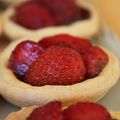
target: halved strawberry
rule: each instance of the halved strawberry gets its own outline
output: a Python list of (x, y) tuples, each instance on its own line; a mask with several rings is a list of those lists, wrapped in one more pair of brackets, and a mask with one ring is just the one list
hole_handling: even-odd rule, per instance
[(74, 37), (70, 35), (66, 34), (60, 34), (58, 35), (52, 36), (44, 38), (43, 39), (39, 41), (39, 43), (42, 47), (47, 48), (53, 45), (59, 45), (68, 46), (73, 48), (77, 50), (78, 50), (90, 47), (92, 46), (92, 43), (90, 42), (91, 41), (83, 38), (79, 38), (74, 36)]
[(69, 44), (65, 42), (61, 41), (59, 41), (51, 37), (47, 37), (49, 38), (45, 38), (40, 41), (39, 40), (39, 45), (43, 47), (45, 49), (46, 49), (52, 46), (62, 46), (71, 47), (71, 48), (73, 47)]
[(45, 105), (35, 109), (26, 120), (63, 120), (62, 112), (62, 108), (61, 103), (56, 101), (57, 102), (51, 102)]
[(85, 102), (82, 102), (78, 103), (69, 107), (63, 111), (63, 112), (64, 119), (62, 120), (112, 120), (111, 116), (107, 110), (102, 106), (98, 104), (94, 103)]
[(27, 2), (23, 4), (16, 9), (16, 13), (14, 17), (12, 18), (14, 18), (16, 22), (25, 27), (29, 29), (38, 29), (40, 28), (54, 25), (54, 20), (52, 16), (48, 10), (46, 8), (39, 5), (35, 2)]
[(10, 57), (9, 62), (9, 66), (15, 74), (19, 77), (23, 77), (26, 73), (27, 69), (28, 71), (29, 65), (31, 65), (33, 61), (35, 61), (43, 52), (45, 50), (36, 43), (31, 41), (25, 41), (20, 43), (19, 43), (13, 51)]
[(84, 49), (83, 49), (79, 51), (83, 58), (84, 63), (86, 68), (86, 78), (91, 78), (97, 76), (107, 64), (108, 62), (108, 57), (106, 53), (100, 48), (95, 46), (91, 47), (88, 48)]
[(37, 86), (46, 85), (68, 85), (76, 83), (81, 81), (84, 80), (85, 74), (86, 72), (82, 58), (78, 52), (73, 49), (67, 47), (59, 46), (53, 46), (49, 48), (34, 62), (33, 62), (29, 68), (28, 72), (26, 74), (24, 81), (29, 84)]

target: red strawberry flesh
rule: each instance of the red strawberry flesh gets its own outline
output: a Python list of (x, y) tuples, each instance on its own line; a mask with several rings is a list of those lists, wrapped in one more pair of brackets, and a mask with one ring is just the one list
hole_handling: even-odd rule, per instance
[(16, 22), (25, 27), (29, 29), (38, 29), (44, 27), (52, 26), (54, 25), (54, 21), (51, 15), (47, 9), (43, 7), (41, 7), (36, 3), (32, 2), (28, 2), (26, 3), (25, 3), (20, 6), (16, 9), (16, 15), (12, 18), (14, 18)]
[(47, 120), (63, 120), (62, 117), (63, 119), (62, 114), (62, 108), (60, 107), (62, 107), (60, 102), (51, 102), (45, 105), (35, 109), (26, 120), (44, 120), (42, 119)]
[(22, 42), (16, 46), (16, 47), (13, 51), (10, 57), (9, 62), (9, 66), (12, 70), (17, 76), (22, 77), (25, 75), (27, 70), (28, 70), (29, 66), (30, 65), (31, 65), (33, 61), (35, 61), (43, 52), (45, 50), (36, 43), (31, 41), (25, 41), (23, 42)]
[[(83, 80), (95, 77), (100, 73), (107, 64), (108, 62), (108, 57), (106, 53), (101, 48), (94, 46), (93, 46), (91, 42), (85, 39), (71, 36), (72, 35), (63, 34), (59, 34), (61, 35), (57, 35), (50, 37), (48, 37), (44, 38), (40, 41), (38, 43), (30, 41), (26, 41), (19, 43), (13, 51), (10, 57), (9, 62), (9, 68), (16, 74), (19, 79), (24, 81), (26, 83), (30, 84), (34, 86), (51, 85), (69, 85), (77, 83), (83, 81)], [(70, 74), (73, 73), (75, 74)]]
[(110, 114), (105, 107), (96, 103), (84, 102), (79, 102), (76, 104), (70, 106), (64, 109), (62, 108), (61, 103), (62, 102), (54, 101), (56, 102), (51, 102), (47, 104), (37, 108), (28, 116), (26, 120), (43, 120), (44, 117), (44, 120), (113, 120)]
[(55, 40), (54, 37), (52, 40), (52, 37), (47, 37), (49, 38), (45, 38), (40, 41), (39, 44), (41, 46), (45, 49), (46, 49), (52, 46), (62, 46), (71, 47), (73, 46), (69, 46), (71, 45), (65, 42)]
[(89, 17), (89, 13), (86, 9), (87, 12), (85, 12), (85, 10), (81, 8), (78, 7), (74, 0), (39, 0), (41, 4), (42, 2), (44, 6), (45, 5), (53, 15), (56, 21), (57, 25), (69, 24), (70, 23), (76, 20), (85, 19), (83, 18), (87, 18)]
[(28, 29), (39, 29), (45, 27), (60, 25), (66, 25), (72, 23), (72, 22), (81, 20), (88, 19), (90, 16), (90, 12), (88, 10), (77, 5), (74, 0), (32, 0), (24, 3), (17, 7), (15, 15), (12, 18), (15, 22), (23, 26)]
[(82, 55), (83, 59), (86, 69), (86, 78), (91, 78), (97, 76), (107, 64), (108, 62), (108, 57), (106, 53), (100, 48), (95, 46), (87, 48), (86, 49), (80, 50), (80, 54)]
[(107, 108), (105, 108), (102, 106), (95, 103), (81, 102), (82, 103), (78, 103), (69, 107), (63, 111), (63, 112), (64, 119), (62, 120), (112, 120), (111, 116), (106, 109)]
[(30, 66), (28, 71), (26, 74), (24, 81), (25, 82), (29, 84), (37, 86), (46, 85), (68, 85), (80, 82), (80, 81), (84, 80), (85, 74), (85, 70), (86, 72), (82, 58), (78, 52), (73, 49), (67, 47), (57, 46), (53, 46), (49, 48)]
[(84, 38), (73, 37), (73, 36), (65, 34), (60, 34), (58, 35), (57, 35), (49, 37), (44, 38), (40, 41), (39, 42), (39, 43), (42, 47), (47, 48), (51, 46), (52, 45), (65, 45), (73, 48), (78, 50), (81, 49), (87, 48), (92, 46), (92, 43), (90, 42), (91, 41)]

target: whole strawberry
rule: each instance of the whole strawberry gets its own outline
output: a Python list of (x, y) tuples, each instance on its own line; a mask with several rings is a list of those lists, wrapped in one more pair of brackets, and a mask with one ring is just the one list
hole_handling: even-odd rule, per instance
[(83, 59), (86, 69), (86, 78), (91, 78), (97, 76), (107, 64), (108, 62), (108, 57), (106, 53), (100, 48), (95, 46), (92, 46), (94, 47), (90, 47), (85, 49), (80, 50), (80, 54), (82, 55)]
[(16, 9), (16, 15), (14, 17), (15, 21), (21, 25), (29, 29), (38, 29), (40, 28), (54, 25), (54, 21), (51, 15), (47, 9), (38, 5), (37, 3), (33, 2), (27, 2), (23, 4)]
[(26, 120), (63, 120), (62, 111), (62, 107), (60, 102), (51, 102), (41, 107), (35, 109)]
[(71, 36), (72, 35), (64, 34), (60, 34), (58, 35), (52, 36), (44, 38), (43, 39), (39, 41), (39, 45), (40, 45), (44, 48), (46, 49), (47, 48), (53, 45), (61, 45), (70, 47), (75, 49), (79, 51), (81, 49), (87, 48), (92, 46), (92, 42), (91, 44), (90, 40), (85, 39)]
[(32, 85), (38, 86), (45, 85), (68, 85), (76, 83), (81, 81), (84, 80), (85, 74), (86, 72), (82, 58), (78, 52), (73, 49), (67, 47), (57, 46), (53, 46), (49, 48), (34, 62), (33, 62), (29, 68), (28, 72), (27, 72), (25, 77), (24, 82), (28, 83)]
[(13, 51), (10, 57), (9, 62), (9, 66), (15, 74), (19, 77), (23, 77), (28, 69), (29, 68), (29, 64), (30, 66), (34, 60), (35, 61), (43, 52), (45, 50), (36, 43), (31, 41), (25, 41), (23, 42), (22, 42), (16, 46), (16, 47)]
[(78, 103), (69, 107), (63, 111), (63, 112), (64, 119), (62, 120), (112, 120), (111, 116), (106, 109), (107, 108), (105, 108), (102, 106), (95, 103), (81, 102), (82, 103)]

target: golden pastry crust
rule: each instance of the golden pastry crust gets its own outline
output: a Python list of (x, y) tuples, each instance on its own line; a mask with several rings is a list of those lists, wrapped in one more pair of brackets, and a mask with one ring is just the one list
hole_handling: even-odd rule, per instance
[[(21, 39), (15, 41), (8, 46), (3, 52), (1, 56), (0, 65), (0, 92), (3, 97), (10, 102), (16, 105), (21, 106), (29, 106), (37, 104), (41, 104), (40, 105), (47, 103), (51, 101), (57, 100), (62, 101), (64, 105), (69, 105), (79, 101), (96, 101), (103, 97), (116, 83), (118, 81), (120, 74), (119, 60), (118, 59), (113, 53), (108, 51), (104, 49), (108, 55), (109, 59), (109, 61), (105, 68), (102, 71), (97, 77), (87, 80), (86, 80), (83, 82), (78, 83), (71, 85), (65, 85), (67, 86), (62, 85), (56, 86), (58, 85), (49, 85), (37, 87), (36, 86), (32, 86), (23, 82), (22, 82), (16, 78), (12, 71), (9, 69), (7, 67), (8, 60), (12, 51), (18, 43), (22, 41), (23, 40), (28, 40), (28, 38)], [(39, 41), (37, 40), (41, 40), (37, 38), (32, 38), (29, 40)]]
[(63, 26), (59, 26), (58, 28), (58, 26), (48, 27), (36, 30), (33, 30), (27, 29), (17, 24), (10, 19), (10, 17), (14, 14), (15, 10), (14, 12), (14, 7), (11, 7), (4, 13), (3, 18), (4, 23), (3, 26), (4, 33), (9, 37), (12, 39), (10, 40), (15, 40), (16, 38), (25, 37), (31, 35), (40, 36), (45, 37), (46, 35), (48, 36), (57, 34), (62, 33), (67, 33), (72, 35), (83, 36), (83, 37), (87, 36), (89, 37), (97, 34), (99, 30), (100, 27), (98, 13), (97, 13), (95, 8), (89, 3), (87, 3), (83, 0), (76, 0), (77, 4), (81, 6), (82, 6), (90, 11), (91, 15), (91, 17), (90, 18), (85, 20), (81, 20), (77, 22), (73, 22), (72, 24), (64, 26), (63, 24)]
[[(28, 108), (23, 108), (19, 111), (18, 112), (14, 112), (8, 115), (8, 117), (4, 120), (26, 120), (26, 119), (32, 112), (36, 107), (37, 109), (37, 106), (33, 106)], [(113, 120), (115, 119), (116, 120), (120, 120), (120, 112), (116, 112), (110, 111), (111, 117), (112, 115)]]

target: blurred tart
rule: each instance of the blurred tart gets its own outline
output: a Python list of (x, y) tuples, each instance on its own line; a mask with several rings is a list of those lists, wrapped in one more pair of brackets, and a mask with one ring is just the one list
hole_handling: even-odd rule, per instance
[[(54, 8), (52, 12), (52, 9), (48, 9), (49, 7), (51, 8), (51, 6), (48, 6), (50, 3), (44, 3), (47, 7), (48, 11), (45, 10), (43, 6), (38, 11), (38, 7), (36, 8), (34, 5), (35, 10), (33, 10), (33, 7), (29, 8), (29, 10), (22, 9), (24, 10), (22, 11), (26, 11), (26, 14), (25, 12), (21, 13), (22, 17), (17, 21), (23, 20), (21, 22), (17, 22), (12, 19), (11, 20), (11, 16), (13, 19), (19, 10), (15, 10), (17, 9), (15, 7), (11, 7), (5, 12), (3, 17), (4, 25), (4, 31), (7, 36), (11, 38), (11, 40), (15, 40), (17, 38), (30, 35), (40, 36), (45, 37), (47, 34), (48, 36), (62, 33), (67, 33), (72, 35), (76, 35), (85, 37), (86, 36), (90, 37), (96, 35), (99, 31), (99, 19), (98, 14), (96, 10), (91, 4), (84, 1), (78, 0), (76, 0), (77, 8), (81, 8), (78, 10), (76, 10), (76, 6), (74, 11), (79, 11), (80, 12), (79, 16), (77, 13), (73, 13), (73, 15), (71, 15), (71, 13), (66, 10), (71, 9), (71, 12), (73, 12), (74, 7), (73, 3), (71, 6), (72, 1), (69, 6), (67, 6), (65, 7), (69, 9), (64, 10), (64, 7), (61, 6), (63, 5), (60, 5), (64, 3), (58, 1), (58, 7), (54, 6), (52, 6)], [(28, 25), (35, 20), (36, 22), (32, 28), (33, 29), (29, 28), (30, 27), (32, 27)], [(58, 8), (63, 9), (62, 12), (58, 13), (56, 13), (56, 8)], [(39, 18), (41, 18), (41, 21), (44, 21), (43, 25), (42, 23), (37, 24), (39, 22), (37, 22)], [(50, 22), (50, 19), (56, 20), (58, 22)], [(34, 13), (29, 15), (28, 14), (26, 15), (27, 11), (30, 11), (27, 13)], [(48, 12), (49, 12), (53, 14), (50, 16)], [(64, 19), (64, 17), (69, 17), (66, 19)], [(54, 2), (54, 0), (51, 2), (51, 3)], [(42, 17), (39, 16), (42, 14)], [(33, 19), (34, 16), (35, 19), (37, 20)], [(68, 4), (63, 4), (65, 5), (67, 5)], [(28, 19), (25, 18), (28, 17)], [(37, 12), (40, 11), (39, 13)], [(38, 6), (38, 2), (37, 5)], [(33, 17), (32, 16), (33, 15), (34, 15)], [(73, 23), (72, 21), (73, 19)], [(62, 24), (61, 22), (62, 20)], [(39, 27), (40, 25), (40, 29)]]
[(57, 102), (52, 102), (47, 104), (43, 106), (34, 106), (26, 108), (22, 108), (20, 111), (14, 112), (8, 115), (8, 117), (4, 120), (41, 120), (41, 118), (44, 118), (44, 120), (79, 120), (92, 120), (90, 119), (97, 120), (120, 120), (120, 112), (117, 112), (109, 111), (104, 107), (101, 105), (94, 103), (84, 102), (80, 102), (68, 107), (63, 109), (61, 103), (56, 101)]
[[(1, 56), (0, 67), (0, 92), (3, 97), (10, 102), (16, 105), (21, 106), (28, 106), (38, 104), (42, 105), (51, 101), (58, 100), (62, 101), (64, 105), (72, 104), (78, 101), (96, 101), (103, 97), (116, 83), (118, 81), (120, 74), (119, 61), (117, 57), (111, 52), (102, 47), (98, 47), (93, 45), (90, 41), (64, 34), (65, 35), (58, 35), (50, 37), (44, 38), (23, 38), (19, 40), (12, 42), (3, 52)], [(8, 68), (9, 61), (12, 66)], [(28, 41), (24, 42), (23, 40), (29, 40), (29, 39), (33, 41)], [(38, 47), (41, 46), (45, 49), (44, 50), (40, 48)]]

